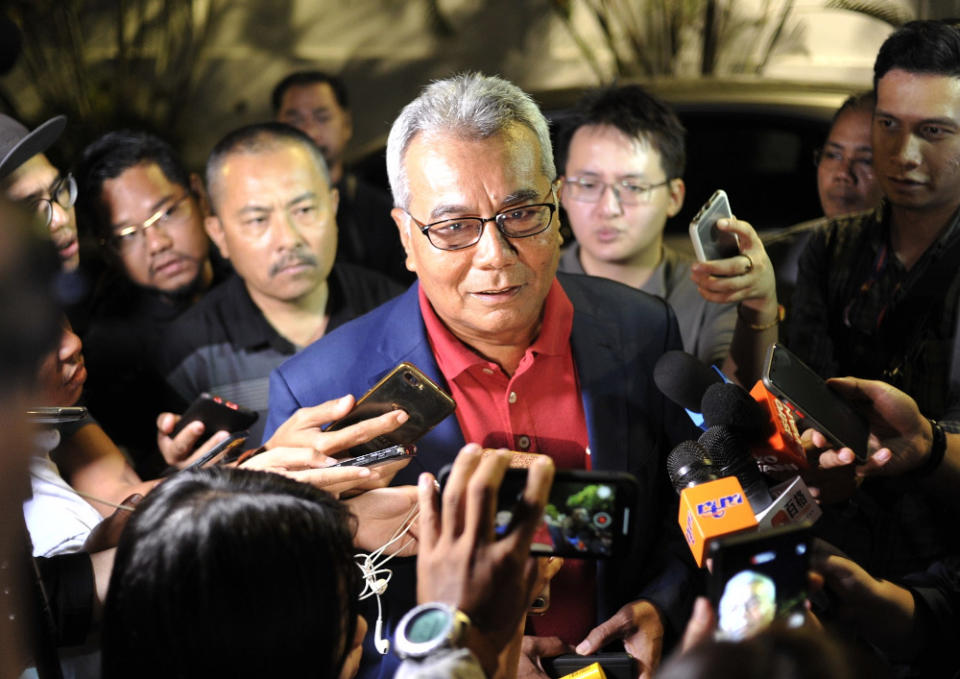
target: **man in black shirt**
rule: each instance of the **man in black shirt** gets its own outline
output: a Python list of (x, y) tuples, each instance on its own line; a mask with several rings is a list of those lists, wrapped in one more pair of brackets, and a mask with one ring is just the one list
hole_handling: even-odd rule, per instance
[(260, 421), (251, 428), (250, 440), (259, 440), (266, 417), (269, 373), (288, 357), (341, 324), (381, 304), (400, 292), (399, 285), (382, 275), (345, 263), (333, 264), (337, 248), (337, 190), (332, 188), (324, 160), (315, 144), (299, 130), (280, 123), (265, 123), (241, 128), (227, 135), (214, 149), (207, 163), (207, 182), (213, 214), (205, 220), (208, 233), (237, 273), (170, 325), (164, 339), (161, 366), (167, 382), (187, 404), (203, 392), (210, 392), (262, 413)]
[(272, 103), (275, 119), (300, 129), (319, 146), (328, 166), (331, 179), (340, 196), (336, 219), (339, 232), (337, 260), (361, 265), (381, 272), (405, 284), (412, 282), (414, 277), (404, 266), (405, 257), (390, 212), (394, 205), (386, 192), (363, 181), (344, 167), (344, 153), (353, 131), (346, 89), (339, 78), (316, 70), (292, 73), (277, 84), (273, 92)]

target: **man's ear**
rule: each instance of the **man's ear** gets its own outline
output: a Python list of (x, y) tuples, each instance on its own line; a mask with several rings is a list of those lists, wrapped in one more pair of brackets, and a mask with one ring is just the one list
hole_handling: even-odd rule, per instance
[(410, 225), (412, 221), (403, 209), (396, 207), (391, 210), (391, 215), (397, 226), (401, 242), (406, 254), (405, 264), (407, 269), (412, 272), (417, 271), (412, 256), (411, 229)]
[(666, 212), (668, 217), (672, 217), (679, 213), (683, 205), (685, 194), (685, 185), (682, 178), (675, 178), (670, 180), (668, 185), (669, 201)]
[(218, 248), (223, 258), (229, 259), (229, 254), (227, 246), (222, 223), (217, 216), (211, 215), (204, 218), (204, 226), (207, 233), (210, 238)]
[(334, 187), (330, 188), (331, 214), (336, 217), (339, 205), (339, 190)]

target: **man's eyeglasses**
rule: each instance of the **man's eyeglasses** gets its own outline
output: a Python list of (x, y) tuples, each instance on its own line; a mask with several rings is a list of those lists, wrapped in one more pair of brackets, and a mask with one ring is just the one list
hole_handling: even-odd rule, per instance
[(69, 173), (56, 181), (50, 191), (50, 196), (37, 199), (31, 202), (31, 207), (41, 214), (44, 221), (44, 226), (49, 226), (53, 218), (53, 203), (55, 202), (65, 210), (71, 208), (76, 202), (78, 189), (75, 179)]
[(822, 165), (827, 166), (848, 166), (852, 169), (861, 173), (873, 173), (873, 159), (872, 154), (867, 153), (858, 155), (846, 156), (842, 151), (827, 147), (814, 149), (814, 165), (818, 167)]
[(185, 194), (166, 207), (160, 209), (142, 223), (125, 226), (114, 231), (109, 240), (114, 247), (121, 250), (132, 250), (140, 247), (146, 241), (146, 231), (151, 228), (161, 226), (165, 229), (184, 224), (189, 219), (191, 212), (191, 206), (187, 200), (190, 196), (189, 192)]
[(608, 187), (610, 188), (621, 205), (633, 206), (650, 203), (653, 190), (669, 184), (669, 179), (653, 184), (644, 184), (629, 179), (608, 183), (593, 177), (574, 177), (564, 179), (564, 190), (571, 199), (580, 202), (595, 203), (600, 201)]
[(434, 247), (443, 250), (459, 250), (475, 245), (481, 239), (485, 223), (494, 222), (500, 233), (509, 238), (526, 238), (542, 233), (549, 227), (556, 209), (556, 195), (552, 194), (554, 202), (518, 206), (505, 209), (488, 218), (474, 217), (465, 217), (443, 220), (428, 224), (423, 224), (407, 212), (408, 215)]

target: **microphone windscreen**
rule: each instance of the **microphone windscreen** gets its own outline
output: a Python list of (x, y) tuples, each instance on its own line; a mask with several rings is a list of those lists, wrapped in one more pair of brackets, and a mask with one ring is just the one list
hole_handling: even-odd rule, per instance
[(693, 412), (700, 412), (701, 401), (707, 388), (712, 384), (722, 383), (721, 377), (711, 368), (695, 357), (683, 351), (673, 350), (665, 353), (658, 359), (653, 372), (654, 381), (660, 391), (675, 403)]
[(675, 447), (667, 457), (666, 466), (672, 485), (680, 493), (684, 488), (717, 479), (712, 463), (705, 450), (700, 444), (694, 441), (683, 441)]
[(719, 476), (736, 476), (748, 498), (755, 513), (760, 512), (770, 504), (771, 496), (755, 461), (742, 437), (728, 427), (721, 425), (714, 425), (705, 432), (698, 441), (713, 462), (714, 469)]
[(730, 383), (721, 383), (709, 386), (704, 393), (700, 411), (703, 415), (705, 424), (708, 428), (719, 425), (727, 427), (751, 443), (765, 438), (771, 434), (771, 422), (763, 408), (740, 386)]

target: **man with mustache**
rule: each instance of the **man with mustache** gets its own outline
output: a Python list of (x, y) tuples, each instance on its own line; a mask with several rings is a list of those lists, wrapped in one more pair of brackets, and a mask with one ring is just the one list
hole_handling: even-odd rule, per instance
[[(551, 611), (531, 623), (535, 633), (526, 639), (524, 669), (539, 673), (538, 657), (572, 651), (589, 655), (614, 642), (638, 659), (641, 677), (652, 677), (662, 650), (684, 626), (695, 587), (689, 553), (676, 526), (676, 497), (668, 483), (663, 459), (672, 446), (697, 432), (682, 409), (666, 399), (652, 382), (653, 365), (664, 352), (682, 346), (675, 316), (664, 301), (606, 279), (556, 273), (559, 258), (558, 185), (546, 120), (528, 95), (504, 80), (473, 73), (431, 83), (395, 120), (387, 144), (387, 167), (396, 207), (392, 213), (407, 255), (406, 264), (419, 280), (404, 294), (323, 338), (280, 367), (271, 377), (268, 436), (298, 409), (347, 393), (361, 394), (401, 361), (409, 361), (450, 391), (457, 403), (456, 411), (419, 440), (415, 462), (397, 474), (393, 484), (416, 483), (416, 471), (438, 472), (465, 442), (549, 455), (558, 467), (629, 471), (640, 479), (635, 540), (629, 558), (599, 564), (570, 559), (551, 584)], [(392, 560), (393, 577), (384, 599), (385, 637), (414, 600), (412, 564)], [(368, 641), (361, 677), (391, 676), (394, 660), (377, 654)]]
[(167, 328), (161, 364), (168, 383), (182, 399), (184, 407), (203, 392), (210, 392), (263, 414), (251, 430), (251, 441), (262, 434), (267, 408), (268, 378), (271, 371), (290, 356), (334, 328), (398, 294), (399, 286), (380, 274), (345, 263), (334, 265), (337, 243), (337, 191), (333, 187), (320, 149), (301, 131), (284, 124), (271, 122), (243, 127), (227, 135), (214, 148), (207, 162), (206, 177), (212, 213), (205, 221), (207, 232), (237, 272)]

